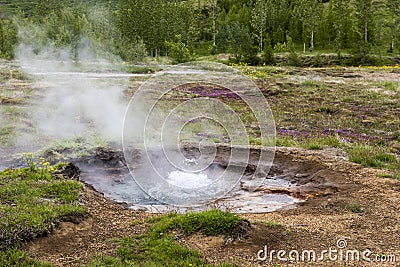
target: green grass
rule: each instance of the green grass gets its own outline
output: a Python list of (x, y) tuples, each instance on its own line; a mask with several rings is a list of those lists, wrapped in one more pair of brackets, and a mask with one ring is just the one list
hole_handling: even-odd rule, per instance
[(295, 147), (299, 145), (297, 141), (292, 138), (288, 137), (278, 137), (276, 141), (276, 146), (279, 147)]
[(385, 149), (381, 147), (366, 145), (356, 145), (351, 148), (349, 156), (350, 161), (360, 164), (366, 167), (382, 168), (386, 167), (390, 167), (397, 164), (398, 161), (395, 155), (391, 154)]
[(334, 148), (342, 148), (346, 149), (346, 145), (342, 144), (339, 139), (335, 136), (328, 136), (324, 137), (317, 137), (307, 138), (301, 141), (299, 145), (300, 147), (311, 150), (322, 150), (329, 147)]
[(107, 147), (108, 143), (104, 139), (97, 135), (91, 135), (93, 136), (88, 136), (84, 138), (74, 138), (59, 140), (53, 142), (43, 149), (42, 148), (41, 154), (46, 156), (51, 155), (48, 159), (53, 161), (54, 160), (65, 160), (66, 157), (71, 158), (76, 158), (88, 155), (91, 152), (98, 148), (103, 147)]
[(51, 173), (49, 168), (39, 166), (30, 161), (30, 167), (21, 169), (8, 169), (0, 173), (0, 216), (2, 219), (0, 223), (0, 250), (17, 245), (22, 241), (27, 240), (49, 233), (55, 226), (58, 222), (67, 216), (75, 215), (80, 216), (84, 214), (84, 208), (77, 204), (79, 193), (83, 186), (80, 182), (57, 178)]
[(399, 90), (400, 88), (400, 83), (398, 82), (384, 82), (383, 85), (385, 89), (391, 91), (395, 92)]
[(125, 67), (125, 71), (132, 74), (152, 74), (156, 72), (161, 71), (162, 69), (158, 67), (140, 66), (134, 65), (130, 65)]
[(229, 233), (230, 229), (238, 223), (241, 219), (236, 215), (218, 210), (211, 210), (207, 211), (198, 213), (193, 212), (185, 214), (180, 215), (176, 214), (172, 214), (162, 217), (154, 227), (152, 227), (151, 232), (152, 234), (159, 235), (173, 229), (178, 230), (188, 235), (200, 232), (207, 235), (216, 235), (225, 234)]
[(12, 146), (15, 135), (15, 128), (14, 126), (6, 125), (2, 125), (4, 126), (0, 126), (0, 145), (8, 146)]
[[(338, 148), (345, 150), (349, 156), (350, 161), (369, 167), (384, 169), (390, 171), (390, 177), (397, 179), (400, 175), (400, 165), (398, 147), (400, 143), (400, 120), (396, 110), (400, 108), (400, 96), (399, 83), (392, 79), (393, 68), (376, 68), (372, 70), (368, 68), (328, 68), (320, 69), (280, 67), (256, 67), (235, 65), (241, 72), (253, 79), (266, 98), (273, 112), (277, 131), (276, 145), (287, 147), (300, 147), (313, 150), (320, 150), (331, 147)], [(257, 133), (249, 131), (251, 144), (260, 144)], [(242, 118), (245, 126), (254, 124), (254, 118), (250, 117)], [(304, 80), (304, 77), (317, 77), (312, 80)], [(377, 82), (373, 75), (378, 76), (381, 80)], [(240, 112), (244, 108), (236, 108), (235, 111)]]
[(317, 83), (313, 80), (307, 80), (303, 82), (302, 81), (302, 85), (306, 87), (310, 87), (314, 88), (317, 87)]
[(309, 150), (323, 150), (324, 148), (324, 146), (322, 144), (318, 143), (310, 143), (308, 147)]
[(16, 249), (9, 249), (11, 250), (4, 251), (0, 251), (0, 266), (8, 266), (31, 267), (49, 267), (54, 266), (50, 264), (37, 261), (34, 260), (29, 257), (26, 252)]
[(345, 208), (350, 211), (354, 213), (363, 213), (365, 211), (363, 207), (361, 205), (357, 204), (350, 204), (352, 205), (347, 205)]
[[(95, 259), (88, 266), (92, 267), (103, 266), (164, 266), (170, 267), (181, 266), (190, 266), (209, 267), (213, 266), (206, 262), (198, 251), (183, 246), (177, 243), (175, 235), (177, 233), (188, 235), (196, 233), (202, 233), (208, 235), (227, 235), (230, 231), (240, 220), (238, 216), (218, 210), (211, 210), (197, 213), (177, 214), (169, 214), (157, 218), (153, 218), (149, 221), (154, 224), (145, 235), (139, 236), (135, 238), (129, 237), (113, 241), (119, 244), (115, 257), (106, 256)], [(218, 266), (223, 267), (232, 267), (236, 265), (226, 263)]]
[(273, 227), (278, 226), (281, 224), (274, 222), (268, 221), (264, 223), (269, 227)]

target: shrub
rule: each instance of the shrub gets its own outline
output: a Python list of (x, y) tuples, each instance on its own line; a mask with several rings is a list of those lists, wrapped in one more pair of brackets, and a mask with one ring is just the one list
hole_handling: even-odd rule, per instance
[(295, 66), (297, 67), (301, 65), (301, 63), (298, 55), (295, 51), (291, 51), (289, 55), (287, 61), (287, 65), (290, 66)]
[(135, 40), (137, 41), (127, 41), (125, 40), (121, 42), (122, 44), (119, 48), (119, 54), (122, 59), (126, 61), (137, 62), (143, 60), (145, 57), (147, 53), (146, 47), (142, 39), (139, 38)]
[(273, 48), (272, 50), (271, 46), (266, 46), (264, 49), (262, 56), (262, 60), (263, 64), (270, 65), (275, 65), (276, 61), (274, 55)]
[(318, 53), (317, 55), (313, 57), (311, 64), (312, 67), (321, 67), (322, 65), (321, 55)]
[(167, 47), (169, 56), (176, 62), (174, 63), (182, 63), (190, 61), (194, 58), (190, 51), (188, 47), (188, 45), (183, 42), (182, 41), (182, 36), (179, 34), (175, 36), (175, 40), (174, 42), (168, 41), (165, 42), (165, 46)]
[(18, 31), (16, 26), (14, 22), (10, 20), (6, 20), (0, 19), (0, 58), (11, 59), (14, 57), (13, 49), (15, 44), (17, 43), (17, 33)]

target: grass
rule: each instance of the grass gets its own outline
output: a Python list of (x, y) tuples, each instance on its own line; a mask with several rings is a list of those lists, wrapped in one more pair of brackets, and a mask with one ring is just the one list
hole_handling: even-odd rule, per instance
[[(63, 217), (70, 215), (83, 214), (84, 209), (76, 204), (79, 192), (82, 187), (81, 183), (73, 181), (58, 179), (51, 173), (51, 167), (45, 162), (39, 165), (30, 153), (26, 158), (28, 167), (23, 169), (8, 169), (0, 173), (1, 182), (0, 193), (0, 213), (3, 219), (0, 225), (1, 238), (0, 261), (0, 266), (30, 266), (43, 267), (52, 265), (36, 261), (30, 258), (27, 253), (18, 249), (18, 243), (50, 232)], [(91, 267), (104, 266), (158, 266), (162, 267), (188, 266), (211, 267), (212, 265), (206, 262), (198, 251), (188, 248), (177, 243), (176, 238), (177, 234), (191, 235), (197, 233), (208, 235), (228, 235), (233, 227), (241, 220), (238, 216), (218, 210), (211, 210), (197, 213), (177, 214), (170, 214), (158, 217), (153, 217), (149, 222), (153, 224), (145, 235), (112, 240), (118, 244), (118, 248), (114, 256), (102, 256), (92, 260), (87, 266)], [(235, 265), (227, 263), (217, 266), (224, 267), (234, 267)]]
[(158, 71), (162, 70), (162, 69), (158, 67), (140, 66), (134, 65), (130, 65), (125, 67), (125, 71), (132, 74), (152, 74)]
[(5, 146), (9, 146), (13, 145), (13, 140), (15, 136), (15, 127), (8, 125), (2, 125), (4, 126), (0, 126), (0, 144)]
[(108, 143), (98, 135), (91, 135), (93, 136), (88, 136), (84, 138), (72, 138), (60, 140), (55, 141), (51, 143), (41, 151), (41, 154), (47, 156), (49, 160), (55, 161), (56, 160), (65, 160), (67, 157), (72, 158), (76, 158), (84, 156), (93, 151), (97, 148), (103, 147), (107, 147)]
[(2, 219), (0, 223), (0, 251), (17, 245), (21, 242), (27, 240), (49, 233), (56, 225), (61, 220), (67, 216), (83, 215), (85, 211), (83, 207), (79, 206), (77, 203), (79, 193), (83, 186), (80, 182), (57, 178), (53, 175), (47, 163), (41, 167), (32, 161), (29, 161), (30, 166), (22, 169), (7, 169), (0, 173), (0, 215)]
[(361, 205), (357, 204), (353, 204), (345, 206), (346, 209), (354, 213), (360, 214), (358, 213), (363, 213), (365, 210)]
[(347, 147), (343, 144), (341, 142), (337, 136), (327, 136), (325, 137), (313, 137), (302, 140), (298, 146), (302, 147), (303, 148), (311, 150), (322, 150), (329, 147), (334, 148), (343, 148)]
[(373, 167), (377, 168), (390, 167), (398, 163), (397, 157), (393, 154), (390, 153), (385, 149), (381, 147), (366, 145), (356, 145), (351, 148), (351, 152), (349, 156), (350, 161), (360, 164), (366, 167)]
[(264, 223), (269, 227), (273, 227), (278, 226), (281, 224), (274, 222), (268, 221)]
[[(398, 151), (394, 148), (400, 146), (400, 120), (398, 114), (400, 107), (400, 96), (399, 83), (390, 79), (393, 68), (356, 68), (346, 69), (338, 67), (334, 68), (316, 69), (273, 67), (253, 67), (238, 64), (234, 66), (253, 79), (266, 98), (273, 112), (277, 131), (276, 146), (299, 147), (314, 150), (320, 150), (330, 147), (339, 148), (345, 150), (349, 156), (350, 161), (369, 167), (385, 169), (390, 171), (390, 176), (394, 178), (399, 177), (400, 164)], [(249, 132), (251, 143), (259, 143), (256, 133)], [(244, 121), (246, 125), (251, 124), (253, 119), (250, 117)], [(373, 75), (383, 80), (377, 82)], [(306, 80), (302, 77), (317, 77)], [(324, 75), (329, 77), (321, 79)], [(342, 79), (341, 76), (350, 78)], [(358, 77), (364, 77), (361, 81)], [(333, 82), (336, 78), (339, 82)]]
[(299, 145), (297, 141), (292, 138), (288, 137), (278, 137), (276, 141), (276, 146), (281, 147), (295, 147)]
[(318, 86), (317, 85), (315, 81), (313, 80), (307, 80), (303, 82), (302, 81), (302, 85), (306, 87), (310, 87), (314, 88)]
[(194, 213), (195, 212), (180, 215), (176, 214), (171, 214), (167, 216), (161, 218), (157, 223), (151, 230), (152, 234), (159, 235), (173, 229), (178, 230), (187, 235), (195, 233), (202, 233), (208, 235), (213, 235), (228, 234), (232, 227), (236, 225), (240, 220), (239, 216), (218, 210), (211, 210), (206, 212)]
[(385, 89), (391, 91), (395, 92), (399, 90), (400, 88), (400, 83), (398, 82), (384, 82), (383, 85)]
[[(208, 235), (227, 235), (230, 231), (240, 220), (238, 216), (218, 210), (212, 210), (197, 213), (194, 212), (185, 214), (169, 214), (157, 218), (153, 218), (149, 221), (153, 224), (145, 235), (134, 237), (136, 238), (129, 237), (116, 240), (113, 241), (119, 244), (115, 257), (106, 256), (95, 259), (88, 265), (89, 267), (106, 266), (165, 266), (169, 267), (182, 266), (190, 266), (209, 267), (213, 266), (206, 262), (198, 251), (182, 246), (176, 242), (176, 233), (187, 235), (198, 233), (202, 233)], [(234, 267), (235, 265), (227, 263), (217, 266), (224, 267)]]
[(34, 260), (29, 257), (26, 252), (16, 249), (9, 249), (11, 250), (4, 251), (0, 251), (0, 266), (18, 266), (22, 267), (26, 266), (33, 267), (51, 267), (52, 265), (50, 264), (37, 261)]

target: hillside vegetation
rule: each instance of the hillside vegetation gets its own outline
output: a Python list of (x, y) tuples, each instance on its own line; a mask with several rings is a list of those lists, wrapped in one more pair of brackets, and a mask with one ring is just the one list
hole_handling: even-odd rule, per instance
[[(376, 65), (393, 64), (389, 56), (398, 55), (400, 2), (396, 0), (353, 0), (349, 1), (337, 0), (324, 1), (320, 0), (193, 0), (189, 1), (143, 0), (128, 0), (100, 1), (21, 0), (17, 1), (3, 1), (0, 5), (0, 12), (2, 19), (0, 23), (0, 56), (11, 59), (17, 40), (17, 26), (40, 25), (42, 39), (40, 43), (53, 43), (57, 46), (70, 47), (73, 51), (82, 38), (90, 38), (93, 46), (119, 56), (126, 61), (140, 61), (146, 56), (169, 56), (177, 62), (192, 60), (199, 56), (209, 56), (213, 54), (227, 53), (231, 55), (231, 61), (256, 65), (265, 63), (271, 65), (276, 63), (276, 54), (286, 53), (290, 65), (300, 65), (297, 53), (312, 53), (316, 56), (322, 53), (333, 53), (337, 55), (340, 64), (343, 56), (347, 65)], [(350, 54), (351, 58), (345, 57)]]

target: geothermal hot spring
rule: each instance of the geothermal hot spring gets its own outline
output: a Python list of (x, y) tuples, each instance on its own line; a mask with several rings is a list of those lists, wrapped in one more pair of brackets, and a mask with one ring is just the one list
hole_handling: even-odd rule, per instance
[[(257, 92), (248, 91), (248, 79), (243, 83), (240, 75), (225, 67), (206, 64), (173, 67), (157, 75), (143, 74), (129, 74), (115, 69), (112, 64), (98, 64), (84, 66), (71, 62), (23, 59), (19, 63), (24, 71), (33, 79), (34, 94), (29, 101), (29, 111), (30, 128), (21, 127), (14, 141), (14, 147), (1, 148), (2, 168), (13, 166), (23, 166), (22, 162), (9, 156), (25, 151), (37, 151), (36, 154), (54, 163), (60, 160), (67, 160), (79, 167), (81, 180), (109, 198), (126, 204), (133, 209), (156, 212), (195, 210), (219, 208), (238, 213), (260, 213), (292, 208), (304, 200), (309, 192), (315, 192), (315, 184), (321, 184), (321, 166), (293, 160), (290, 154), (275, 150), (273, 146), (261, 148), (250, 147), (243, 139), (243, 126), (241, 120), (229, 107), (211, 99), (215, 96), (225, 99), (241, 97), (250, 92), (245, 104), (257, 106)], [(201, 88), (198, 99), (187, 99), (170, 89), (185, 84), (191, 84), (189, 92), (193, 96), (193, 84), (211, 84), (220, 86), (225, 83), (232, 84), (234, 94)], [(189, 123), (200, 118), (211, 122), (200, 130)], [(274, 134), (274, 122), (265, 125), (267, 134)], [(256, 116), (265, 116), (255, 108)], [(223, 132), (213, 129), (222, 125)], [(189, 134), (191, 128), (194, 137)]]

